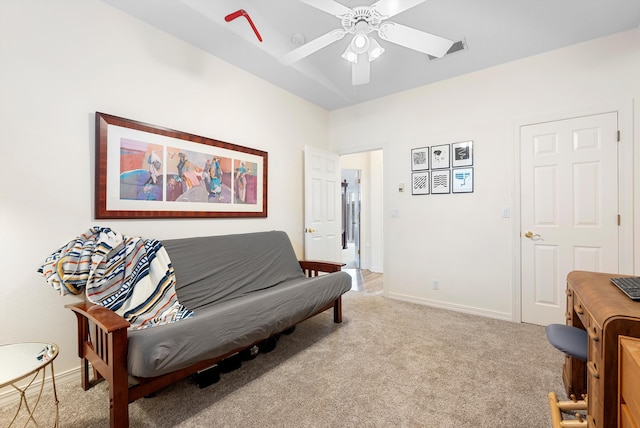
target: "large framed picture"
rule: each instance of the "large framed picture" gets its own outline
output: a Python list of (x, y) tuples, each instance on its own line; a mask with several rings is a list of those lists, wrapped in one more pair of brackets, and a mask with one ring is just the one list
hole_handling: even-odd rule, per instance
[(267, 176), (268, 156), (267, 152), (102, 113), (96, 112), (95, 195), (95, 219), (137, 218), (204, 218), (231, 217), (267, 217)]
[(431, 169), (442, 169), (450, 167), (450, 144), (443, 144), (445, 145), (431, 146)]
[(421, 148), (411, 149), (411, 162), (412, 171), (429, 170), (429, 147), (425, 147)]
[(452, 143), (452, 150), (453, 154), (452, 165), (454, 167), (469, 166), (473, 165), (473, 141), (463, 141), (465, 142)]
[(452, 193), (468, 193), (473, 192), (474, 186), (474, 179), (473, 168), (457, 168), (452, 170)]

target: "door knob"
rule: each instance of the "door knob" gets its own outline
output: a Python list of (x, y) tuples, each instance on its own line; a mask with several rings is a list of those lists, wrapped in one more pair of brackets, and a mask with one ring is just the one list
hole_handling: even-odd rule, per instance
[(533, 232), (529, 231), (528, 231), (523, 235), (527, 238), (532, 239), (536, 238), (540, 238), (542, 236), (539, 234), (534, 234)]
[(316, 232), (316, 230), (311, 228), (305, 228), (305, 233), (312, 233)]

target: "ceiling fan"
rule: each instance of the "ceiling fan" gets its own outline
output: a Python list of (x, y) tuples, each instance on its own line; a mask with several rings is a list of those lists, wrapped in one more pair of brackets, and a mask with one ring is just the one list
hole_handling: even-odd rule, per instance
[(381, 39), (427, 54), (433, 57), (443, 57), (455, 42), (445, 38), (386, 20), (398, 14), (425, 2), (427, 0), (379, 0), (370, 6), (361, 6), (350, 8), (332, 0), (297, 0), (337, 17), (341, 20), (342, 28), (333, 30), (285, 54), (281, 59), (282, 64), (289, 65), (306, 57), (336, 41), (340, 40), (348, 34), (353, 34), (353, 38), (341, 57), (352, 63), (352, 82), (354, 86), (368, 83), (370, 78), (370, 63), (382, 54), (384, 50), (370, 34), (375, 31)]

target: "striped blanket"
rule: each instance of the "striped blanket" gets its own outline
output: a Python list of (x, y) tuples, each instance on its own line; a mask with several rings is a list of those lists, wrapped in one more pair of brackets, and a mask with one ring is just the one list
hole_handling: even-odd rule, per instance
[(109, 308), (130, 322), (133, 329), (139, 329), (164, 324), (193, 316), (192, 312), (179, 303), (175, 289), (175, 275), (167, 252), (158, 240), (124, 236), (109, 228), (93, 227), (65, 245), (49, 256), (38, 270), (45, 278), (48, 283), (62, 295), (72, 294), (79, 295), (84, 290), (89, 301)]

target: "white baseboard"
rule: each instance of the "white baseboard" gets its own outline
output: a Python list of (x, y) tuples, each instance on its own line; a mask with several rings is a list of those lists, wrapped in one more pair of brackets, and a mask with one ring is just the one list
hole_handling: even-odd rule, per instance
[(445, 309), (476, 315), (507, 321), (513, 321), (511, 313), (492, 311), (480, 308), (456, 304), (429, 299), (418, 298), (398, 293), (389, 292), (384, 296), (397, 300)]
[[(55, 380), (56, 388), (71, 382), (78, 382), (79, 385), (81, 376), (80, 367), (77, 368), (61, 373), (55, 373)], [(20, 393), (14, 388), (7, 386), (0, 391), (0, 408), (16, 404), (20, 401)], [(29, 400), (33, 397), (37, 396), (39, 392), (42, 379), (42, 374), (40, 373), (37, 378), (27, 390), (25, 395)], [(51, 372), (48, 368), (47, 372), (48, 376), (45, 377), (45, 384), (43, 390), (43, 394), (53, 392), (53, 384), (51, 380)], [(23, 380), (22, 382), (18, 382), (18, 386), (22, 387), (29, 382)]]

